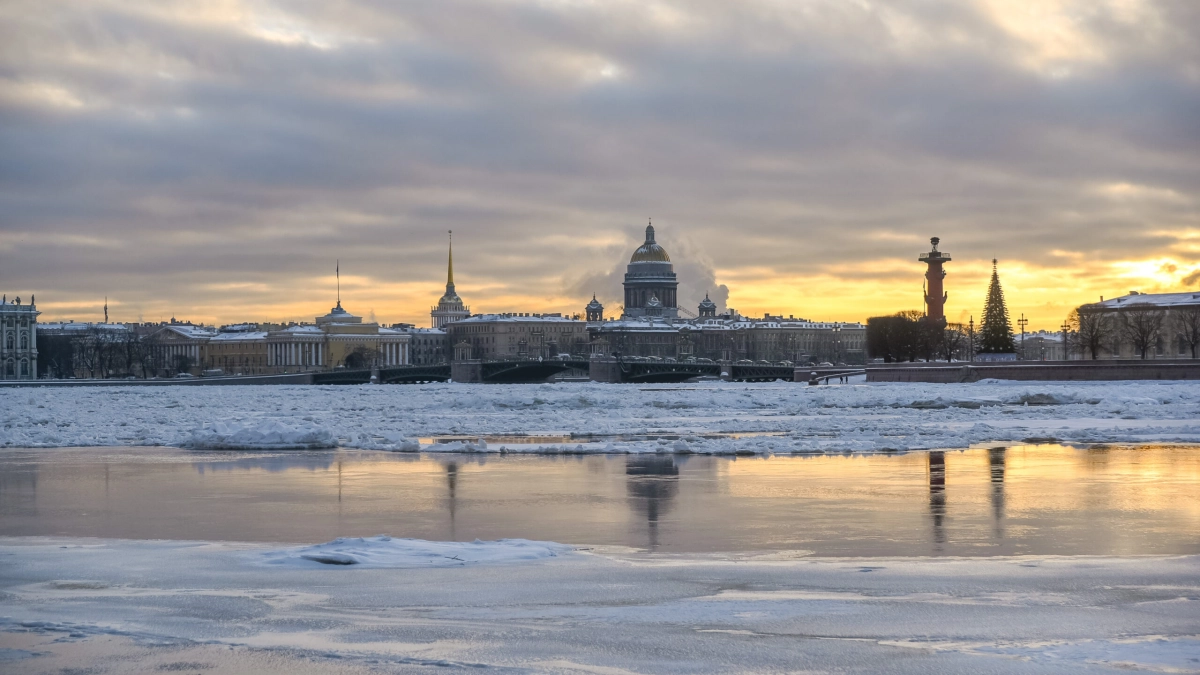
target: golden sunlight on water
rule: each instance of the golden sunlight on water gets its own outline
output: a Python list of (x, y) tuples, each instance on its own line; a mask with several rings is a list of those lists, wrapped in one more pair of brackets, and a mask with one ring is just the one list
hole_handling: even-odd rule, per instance
[(380, 534), (443, 540), (515, 537), (671, 551), (806, 551), (821, 555), (959, 555), (1200, 553), (1200, 452), (1189, 446), (1083, 448), (1046, 445), (895, 455), (744, 458), (663, 455), (563, 456), (413, 455), (366, 452), (200, 453), (168, 448), (13, 450), (0, 452), (0, 534), (303, 542)]

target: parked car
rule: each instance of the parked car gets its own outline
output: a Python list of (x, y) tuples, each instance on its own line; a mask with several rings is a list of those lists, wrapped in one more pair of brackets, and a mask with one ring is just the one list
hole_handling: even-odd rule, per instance
[(195, 376), (189, 373), (179, 373), (173, 376), (174, 379), (191, 379), (195, 377)]

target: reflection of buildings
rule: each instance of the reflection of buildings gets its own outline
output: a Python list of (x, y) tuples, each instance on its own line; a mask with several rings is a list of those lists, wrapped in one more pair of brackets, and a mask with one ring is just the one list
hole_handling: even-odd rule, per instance
[(630, 455), (626, 461), (627, 489), (629, 497), (636, 511), (644, 515), (648, 526), (648, 546), (652, 551), (659, 547), (658, 525), (661, 517), (666, 515), (679, 491), (679, 469), (673, 456)]
[(996, 538), (1001, 538), (1003, 534), (1003, 522), (1005, 503), (1005, 490), (1006, 448), (993, 448), (988, 450), (991, 492), (991, 501)]
[(929, 507), (932, 520), (934, 541), (938, 548), (946, 541), (944, 526), (947, 502), (945, 488), (946, 469), (945, 464), (945, 452), (931, 451), (928, 456)]
[(447, 484), (447, 501), (450, 523), (450, 541), (456, 541), (456, 500), (457, 496), (456, 492), (459, 469), (457, 462), (450, 462), (445, 465)]

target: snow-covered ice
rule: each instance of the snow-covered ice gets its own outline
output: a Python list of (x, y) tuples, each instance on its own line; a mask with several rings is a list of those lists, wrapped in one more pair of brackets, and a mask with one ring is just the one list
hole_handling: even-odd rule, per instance
[(521, 539), (504, 539), (495, 541), (453, 542), (437, 542), (407, 538), (397, 538), (382, 535), (369, 538), (341, 538), (327, 543), (268, 552), (260, 554), (262, 563), (267, 565), (294, 567), (312, 567), (324, 565), (364, 568), (387, 568), (440, 567), (510, 563), (545, 559), (569, 553), (574, 547), (550, 542), (538, 542)]
[[(341, 447), (381, 450), (463, 452), (783, 454), (957, 448), (983, 443), (1046, 440), (1085, 443), (1200, 443), (1200, 387), (1191, 382), (1108, 382), (1054, 383), (990, 381), (970, 384), (926, 384), (906, 383), (809, 387), (792, 383), (753, 384), (715, 383), (646, 386), (575, 383), (536, 385), (459, 385), (315, 387), (278, 386), (46, 388), (0, 389), (0, 447), (161, 445), (186, 447), (265, 449)], [(553, 440), (516, 443), (492, 438), (525, 434), (557, 436)], [(452, 443), (430, 443), (439, 436), (463, 437)], [(673, 438), (640, 438), (666, 434)]]
[[(859, 558), (855, 559), (738, 555), (650, 555), (616, 551), (590, 551), (497, 564), (379, 568), (318, 564), (268, 565), (263, 560), (296, 551), (265, 545), (192, 542), (11, 538), (0, 541), (0, 671), (49, 674), (87, 666), (87, 672), (441, 672), (463, 668), (542, 673), (715, 673), (719, 672), (962, 673), (1199, 672), (1200, 663), (1200, 557)], [(437, 541), (396, 545), (435, 547)]]

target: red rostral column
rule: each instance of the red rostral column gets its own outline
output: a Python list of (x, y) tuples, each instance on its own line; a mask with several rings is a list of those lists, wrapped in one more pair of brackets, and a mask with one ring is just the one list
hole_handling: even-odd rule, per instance
[(943, 289), (943, 280), (946, 274), (942, 267), (943, 263), (951, 261), (951, 258), (938, 250), (939, 237), (931, 237), (932, 251), (919, 255), (919, 261), (927, 263), (925, 300), (926, 306), (926, 316), (931, 320), (945, 323), (944, 305), (948, 295)]

